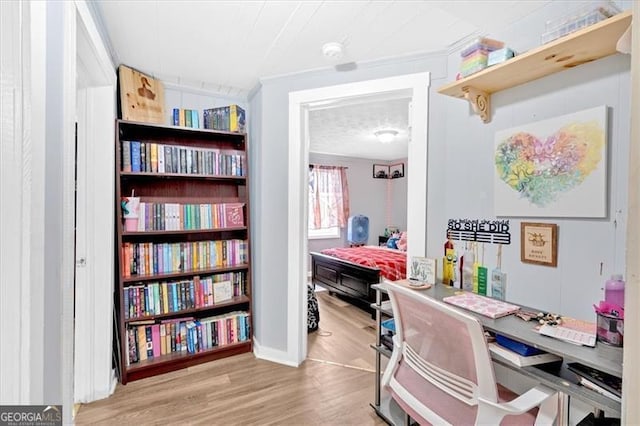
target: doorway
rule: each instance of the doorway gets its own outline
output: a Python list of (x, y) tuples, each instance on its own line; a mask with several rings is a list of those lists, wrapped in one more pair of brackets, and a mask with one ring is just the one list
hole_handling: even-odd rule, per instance
[(114, 146), (115, 134), (114, 126), (115, 114), (116, 78), (113, 66), (86, 6), (78, 3), (76, 14), (76, 81), (75, 112), (77, 127), (76, 161), (75, 242), (73, 333), (73, 354), (68, 354), (73, 360), (73, 403), (88, 402), (108, 397), (114, 390), (116, 381), (112, 364), (112, 316), (114, 272), (113, 203)]
[(410, 98), (412, 106), (409, 119), (408, 167), (411, 171), (407, 183), (407, 213), (408, 247), (407, 256), (424, 256), (426, 251), (427, 164), (428, 94), (430, 79), (429, 73), (413, 74), (289, 93), (289, 138), (288, 235), (293, 237), (289, 239), (288, 252), (288, 312), (287, 345), (289, 362), (298, 365), (303, 362), (307, 354), (306, 305), (306, 287), (299, 284), (306, 282), (308, 265), (307, 228), (307, 175), (309, 160), (309, 133), (308, 129), (309, 111), (332, 104), (339, 105), (351, 102), (361, 102), (368, 97), (386, 95)]

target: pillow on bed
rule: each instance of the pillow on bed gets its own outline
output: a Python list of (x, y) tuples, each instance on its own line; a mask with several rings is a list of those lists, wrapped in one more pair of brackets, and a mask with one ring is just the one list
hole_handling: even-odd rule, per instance
[(397, 245), (397, 241), (400, 240), (396, 237), (390, 237), (387, 241), (386, 247), (389, 248), (394, 249), (398, 249)]
[(402, 251), (406, 251), (407, 249), (407, 234), (406, 232), (402, 232), (400, 235), (400, 236), (396, 243), (397, 248)]

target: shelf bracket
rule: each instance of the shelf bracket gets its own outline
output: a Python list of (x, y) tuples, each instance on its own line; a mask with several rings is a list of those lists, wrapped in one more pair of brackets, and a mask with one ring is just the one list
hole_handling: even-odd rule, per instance
[(483, 91), (478, 90), (472, 87), (467, 86), (462, 88), (464, 95), (465, 99), (467, 99), (471, 105), (475, 113), (478, 114), (484, 123), (487, 123), (491, 121), (490, 94)]

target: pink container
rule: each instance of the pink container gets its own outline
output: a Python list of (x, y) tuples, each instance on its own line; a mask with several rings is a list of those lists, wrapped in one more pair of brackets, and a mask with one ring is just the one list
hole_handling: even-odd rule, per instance
[(614, 274), (610, 279), (606, 281), (605, 286), (605, 301), (609, 303), (614, 304), (620, 307), (620, 308), (624, 308), (624, 288), (625, 284), (620, 274)]

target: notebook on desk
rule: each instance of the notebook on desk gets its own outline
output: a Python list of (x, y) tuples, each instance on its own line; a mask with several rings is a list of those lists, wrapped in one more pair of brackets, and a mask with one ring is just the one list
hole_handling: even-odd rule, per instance
[(507, 303), (503, 301), (482, 296), (468, 292), (467, 292), (443, 298), (443, 301), (454, 305), (488, 317), (493, 319), (502, 317), (513, 313), (519, 310), (519, 306)]

